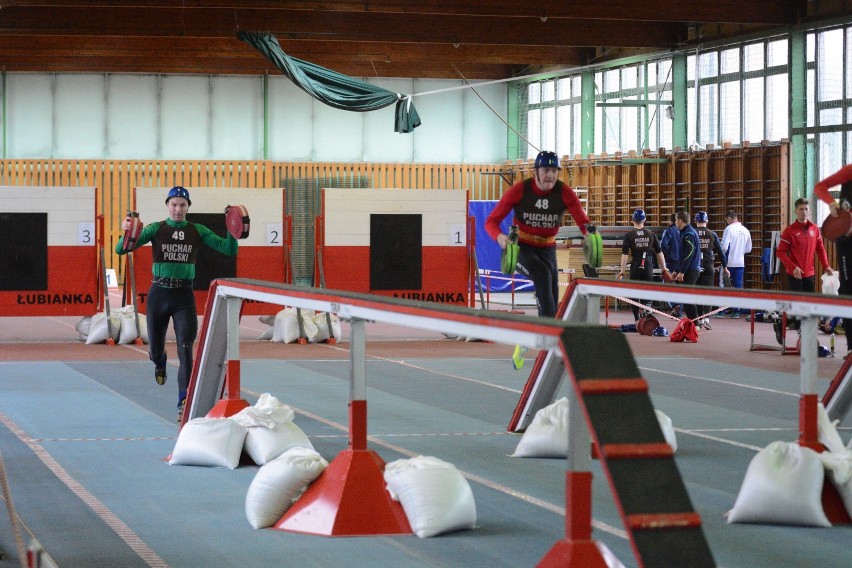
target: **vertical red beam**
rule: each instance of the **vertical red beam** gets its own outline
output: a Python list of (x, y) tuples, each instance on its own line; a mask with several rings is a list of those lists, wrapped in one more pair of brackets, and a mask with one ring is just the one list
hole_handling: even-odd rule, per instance
[(592, 517), (592, 473), (588, 471), (567, 471), (566, 476), (566, 514), (565, 518), (566, 528), (566, 538), (571, 541), (582, 541), (591, 539), (592, 529), (591, 525)]
[(817, 412), (818, 394), (800, 394), (799, 431), (799, 445), (806, 447), (818, 452), (822, 452), (822, 446), (818, 439)]
[(367, 450), (367, 400), (351, 400), (349, 404), (350, 424), (350, 429), (349, 443), (352, 450)]
[(238, 360), (228, 360), (226, 363), (226, 380), (228, 399), (236, 399), (240, 398), (240, 394), (241, 386), (240, 382), (241, 360), (237, 359)]

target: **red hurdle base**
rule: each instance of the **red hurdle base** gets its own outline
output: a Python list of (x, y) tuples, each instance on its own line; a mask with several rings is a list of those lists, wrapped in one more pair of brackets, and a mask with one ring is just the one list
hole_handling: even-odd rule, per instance
[(413, 534), (401, 504), (390, 497), (383, 476), (384, 462), (373, 450), (354, 450), (350, 448), (341, 452), (309, 487), (303, 495), (276, 524), (274, 528), (285, 531), (328, 536), (364, 536)]
[(207, 414), (206, 417), (213, 418), (226, 418), (234, 415), (251, 405), (246, 400), (238, 398), (230, 398), (238, 395), (241, 389), (240, 384), (240, 377), (241, 363), (239, 359), (226, 361), (226, 382), (228, 398), (220, 399)]
[(557, 542), (539, 562), (536, 567), (543, 568), (609, 568), (601, 552), (591, 537), (591, 504), (592, 476), (591, 472), (585, 471), (575, 472), (570, 470), (566, 475), (566, 538)]
[(537, 565), (537, 567), (584, 568), (609, 568), (606, 562), (594, 541), (570, 541), (566, 539), (556, 543)]
[(245, 408), (250, 406), (248, 402), (242, 399), (222, 399), (207, 413), (206, 417), (211, 418), (227, 418), (235, 415)]
[[(801, 394), (800, 398), (799, 419), (799, 435), (798, 444), (820, 453), (825, 449), (818, 439), (818, 396), (814, 394)], [(827, 473), (824, 480), (821, 501), (826, 516), (832, 524), (852, 524), (852, 520), (839, 493)]]
[(400, 503), (393, 500), (387, 490), (383, 475), (385, 463), (377, 453), (367, 448), (367, 400), (351, 400), (349, 404), (350, 424), (350, 447), (340, 453), (278, 522), (274, 528), (285, 531), (328, 536), (364, 536), (413, 534), (406, 515)]

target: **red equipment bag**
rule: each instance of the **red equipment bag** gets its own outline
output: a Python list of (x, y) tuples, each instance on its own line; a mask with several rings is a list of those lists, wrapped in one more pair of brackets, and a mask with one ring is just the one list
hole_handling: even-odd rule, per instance
[(237, 239), (244, 239), (249, 236), (250, 226), (250, 220), (249, 215), (245, 206), (239, 205), (233, 206), (229, 205), (225, 207), (226, 225), (228, 232)]
[(828, 216), (823, 222), (822, 230), (823, 238), (832, 242), (840, 238), (852, 236), (852, 212), (844, 209), (839, 209), (837, 217)]
[(138, 213), (134, 211), (128, 211), (127, 216), (130, 220), (131, 224), (130, 228), (125, 231), (122, 243), (122, 251), (130, 251), (134, 250), (136, 243), (143, 228), (143, 224), (139, 218)]
[(698, 339), (698, 333), (694, 322), (687, 317), (683, 317), (679, 321), (675, 328), (670, 335), (670, 341), (675, 342), (683, 342), (685, 341), (697, 343)]

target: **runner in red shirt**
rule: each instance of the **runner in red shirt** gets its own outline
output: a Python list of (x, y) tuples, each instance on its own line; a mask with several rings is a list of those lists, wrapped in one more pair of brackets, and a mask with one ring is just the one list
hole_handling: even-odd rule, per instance
[[(558, 270), (555, 248), (557, 234), (563, 223), (564, 212), (568, 211), (584, 236), (595, 230), (572, 188), (558, 179), (560, 164), (558, 156), (554, 152), (542, 151), (537, 156), (534, 165), (534, 176), (517, 183), (506, 191), (486, 220), (485, 230), (505, 250), (509, 237), (500, 230), (500, 223), (514, 210), (514, 223), (519, 229), (517, 270), (530, 278), (534, 285), (539, 316), (555, 317), (559, 296)], [(518, 370), (522, 365), (525, 348), (517, 345), (512, 363)]]

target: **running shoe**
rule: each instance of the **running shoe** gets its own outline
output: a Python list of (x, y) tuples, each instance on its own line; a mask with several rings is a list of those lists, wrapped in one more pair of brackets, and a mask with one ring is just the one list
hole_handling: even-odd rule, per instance
[(177, 422), (179, 423), (182, 421), (185, 408), (186, 399), (185, 398), (180, 400), (178, 404), (177, 417)]
[(164, 385), (167, 380), (167, 370), (165, 365), (163, 366), (156, 366), (154, 376), (155, 380), (158, 385)]
[(703, 326), (702, 326), (704, 330), (712, 330), (712, 326), (711, 326), (708, 318), (703, 318)]
[(528, 348), (524, 347), (520, 345), (516, 345), (512, 358), (512, 362), (514, 370), (520, 370), (523, 366), (525, 361), (524, 357), (526, 353)]

